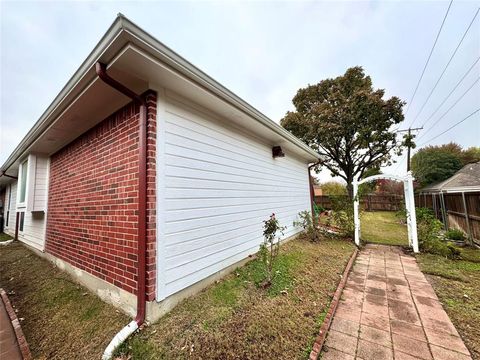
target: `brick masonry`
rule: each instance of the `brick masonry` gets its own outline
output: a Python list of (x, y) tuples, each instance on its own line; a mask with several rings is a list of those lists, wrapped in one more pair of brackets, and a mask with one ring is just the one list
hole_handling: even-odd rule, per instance
[[(33, 359), (27, 342), (20, 324), (19, 320), (11, 303), (4, 289), (0, 288), (0, 300), (3, 304), (10, 320), (13, 329), (15, 334), (16, 340), (16, 345), (19, 349), (14, 351), (20, 351), (21, 355), (24, 360), (28, 360)], [(3, 323), (2, 323), (2, 327), (8, 325)], [(0, 349), (1, 353), (4, 349)]]
[[(51, 156), (46, 241), (46, 251), (70, 264), (131, 293), (136, 295), (137, 277), (137, 258), (138, 188), (138, 139), (139, 105), (132, 102), (119, 110)], [(156, 175), (156, 94), (149, 90), (145, 95), (148, 107), (147, 208), (147, 300), (151, 302), (155, 298), (156, 199), (155, 189)]]
[(338, 305), (350, 271), (352, 267), (358, 253), (358, 249), (355, 250), (345, 268), (341, 280), (338, 285), (331, 302), (326, 316), (319, 331), (319, 334), (316, 339), (309, 357), (309, 360), (317, 360), (319, 356), (326, 338), (329, 329), (335, 312)]
[(420, 270), (415, 258), (407, 254), (399, 247), (371, 244), (367, 244), (359, 254), (348, 277), (343, 294), (336, 311), (321, 354), (322, 360), (347, 359), (403, 360), (407, 359), (442, 360), (473, 360), (469, 352), (441, 304), (428, 280)]

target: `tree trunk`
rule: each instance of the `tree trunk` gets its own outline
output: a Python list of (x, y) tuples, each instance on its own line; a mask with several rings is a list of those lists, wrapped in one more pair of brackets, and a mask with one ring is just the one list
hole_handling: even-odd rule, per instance
[(348, 195), (350, 199), (353, 199), (353, 183), (352, 185), (353, 180), (349, 180), (347, 183), (347, 187), (346, 185)]

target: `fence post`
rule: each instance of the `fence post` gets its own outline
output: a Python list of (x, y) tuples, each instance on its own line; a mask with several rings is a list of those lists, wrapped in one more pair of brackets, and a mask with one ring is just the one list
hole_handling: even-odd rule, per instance
[(440, 202), (442, 214), (444, 226), (445, 231), (446, 229), (447, 231), (449, 227), (448, 220), (447, 209), (446, 209), (444, 196), (443, 192), (440, 192)]
[(360, 247), (360, 229), (359, 208), (359, 201), (357, 191), (358, 193), (358, 186), (357, 181), (354, 181), (352, 185), (353, 185), (353, 190), (354, 202), (353, 207), (354, 205), (354, 229), (355, 235), (354, 233), (355, 239), (355, 244)]
[(405, 180), (404, 183), (404, 193), (405, 207), (407, 219), (407, 230), (409, 246), (412, 246), (411, 225), (411, 215), (412, 217), (411, 211), (411, 207), (409, 195), (409, 185), (407, 180)]
[(413, 177), (410, 170), (407, 174), (408, 193), (410, 213), (410, 226), (413, 251), (417, 254), (419, 252), (418, 237), (417, 231), (416, 212), (414, 200), (414, 196)]
[(465, 218), (466, 220), (467, 231), (468, 241), (471, 243), (469, 244), (473, 244), (473, 240), (470, 227), (470, 223), (469, 218), (468, 209), (464, 192), (462, 192), (462, 197), (464, 209)]

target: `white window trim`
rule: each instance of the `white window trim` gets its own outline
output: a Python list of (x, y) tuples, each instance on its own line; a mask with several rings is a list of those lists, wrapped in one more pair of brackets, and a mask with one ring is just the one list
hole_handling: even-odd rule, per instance
[[(26, 206), (28, 198), (29, 188), (28, 190), (29, 178), (29, 173), (28, 169), (30, 162), (30, 157), (26, 157), (21, 163), (19, 170), (17, 185), (17, 209), (22, 209), (26, 208)], [(27, 167), (26, 165), (27, 170), (25, 180), (25, 197), (23, 202), (20, 201), (21, 195), (23, 173), (25, 170), (25, 162), (27, 162)]]
[[(25, 221), (26, 211), (24, 210), (20, 211), (17, 212), (17, 213), (19, 217), (18, 222), (18, 232), (23, 235), (25, 232)], [(23, 213), (23, 228), (21, 231), (21, 213)]]
[(7, 191), (5, 195), (6, 203), (4, 208), (5, 228), (10, 228), (10, 221), (11, 201), (12, 185), (13, 184), (9, 183), (7, 189)]

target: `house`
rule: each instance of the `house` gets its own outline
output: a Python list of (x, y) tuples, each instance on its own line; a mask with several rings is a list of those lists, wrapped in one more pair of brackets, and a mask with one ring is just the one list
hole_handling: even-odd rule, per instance
[(416, 206), (429, 208), (433, 210), (437, 218), (443, 222), (446, 229), (453, 228), (462, 230), (467, 236), (471, 243), (480, 244), (480, 161), (466, 165), (449, 178), (443, 181), (426, 186), (418, 190), (416, 196)]
[(471, 192), (480, 191), (480, 161), (475, 163), (468, 164), (447, 179), (443, 181), (428, 185), (418, 190), (419, 194), (435, 193), (446, 192), (444, 193), (461, 192)]
[(322, 196), (323, 194), (323, 192), (321, 186), (318, 185), (314, 185), (314, 196)]
[(156, 320), (183, 298), (197, 291), (240, 264), (257, 251), (262, 239), (262, 221), (274, 212), (282, 225), (288, 225), (284, 238), (292, 237), (301, 230), (292, 226), (298, 212), (311, 209), (309, 165), (317, 161), (320, 156), (305, 144), (120, 14), (94, 49), (29, 132), (1, 167), (0, 185), (4, 192), (5, 231), (53, 262), (101, 297), (139, 319)]

